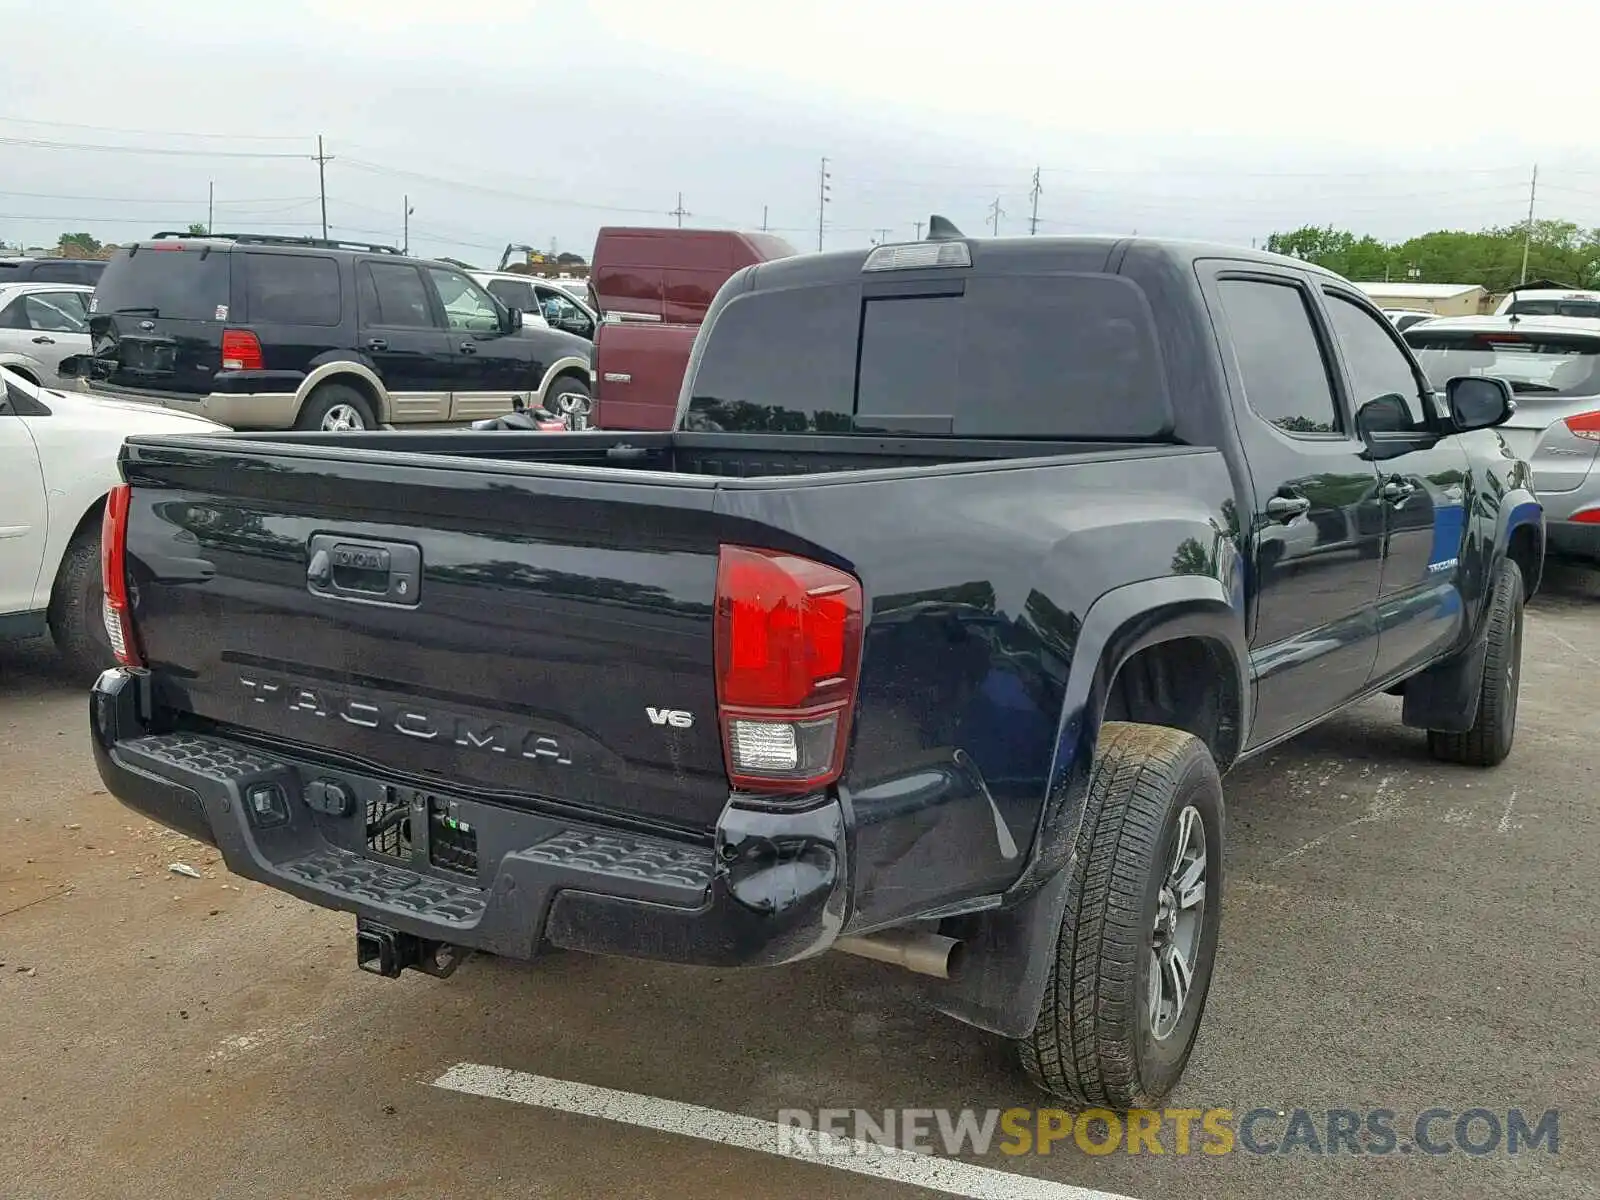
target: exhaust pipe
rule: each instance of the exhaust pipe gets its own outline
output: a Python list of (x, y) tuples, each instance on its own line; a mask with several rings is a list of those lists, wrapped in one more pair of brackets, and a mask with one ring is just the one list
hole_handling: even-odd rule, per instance
[(952, 978), (960, 967), (962, 943), (956, 939), (936, 934), (909, 930), (886, 930), (878, 933), (840, 938), (833, 943), (833, 950), (898, 966), (916, 973), (944, 979)]

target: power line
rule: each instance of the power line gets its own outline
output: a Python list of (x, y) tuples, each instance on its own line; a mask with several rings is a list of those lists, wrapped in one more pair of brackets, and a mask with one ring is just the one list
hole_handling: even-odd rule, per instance
[(35, 149), (114, 153), (175, 157), (246, 159), (296, 159), (302, 156), (291, 152), (258, 152), (122, 146), (67, 142), (0, 136), (0, 144)]
[(113, 127), (70, 122), (54, 121), (0, 115), (0, 124), (10, 124), (145, 136), (156, 136), (235, 141), (290, 141), (303, 142), (307, 139), (303, 135), (255, 135), (232, 133), (210, 133)]

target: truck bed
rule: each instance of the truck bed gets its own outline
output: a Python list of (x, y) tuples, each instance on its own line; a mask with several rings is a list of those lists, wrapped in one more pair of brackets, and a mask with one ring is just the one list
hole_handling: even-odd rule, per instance
[(750, 479), (842, 472), (985, 467), (1003, 462), (1028, 464), (1062, 458), (1138, 456), (1182, 451), (1180, 447), (1131, 442), (963, 439), (941, 437), (594, 431), (564, 434), (451, 431), (424, 433), (372, 431), (351, 433), (250, 433), (205, 440), (210, 448), (249, 443), (249, 455), (266, 450), (296, 459), (312, 459), (355, 451), (358, 457), (446, 469), (457, 468), (483, 469), (490, 461), (505, 468), (554, 466), (586, 468), (604, 473), (619, 471)]

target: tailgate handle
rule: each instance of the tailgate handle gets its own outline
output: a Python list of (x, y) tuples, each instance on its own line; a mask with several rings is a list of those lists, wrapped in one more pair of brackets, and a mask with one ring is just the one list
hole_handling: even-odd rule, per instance
[(316, 534), (308, 542), (307, 587), (314, 594), (329, 598), (407, 607), (417, 605), (420, 594), (421, 574), (421, 550), (413, 544), (346, 538), (331, 534)]

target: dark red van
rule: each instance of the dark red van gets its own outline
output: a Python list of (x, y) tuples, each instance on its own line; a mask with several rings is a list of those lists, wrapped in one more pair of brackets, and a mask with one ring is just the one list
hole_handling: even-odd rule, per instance
[(672, 427), (679, 392), (693, 342), (708, 307), (723, 283), (742, 267), (798, 253), (781, 238), (764, 233), (666, 228), (605, 227), (599, 232), (589, 279), (603, 319), (596, 340), (596, 400), (591, 423), (602, 429), (664, 430)]

